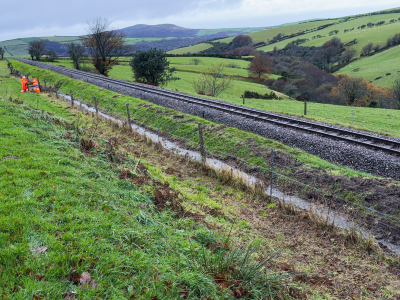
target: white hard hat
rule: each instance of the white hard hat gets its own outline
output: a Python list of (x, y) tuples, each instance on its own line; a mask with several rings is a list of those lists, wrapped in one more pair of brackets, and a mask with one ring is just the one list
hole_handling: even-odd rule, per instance
[(26, 78), (24, 75), (23, 78)]

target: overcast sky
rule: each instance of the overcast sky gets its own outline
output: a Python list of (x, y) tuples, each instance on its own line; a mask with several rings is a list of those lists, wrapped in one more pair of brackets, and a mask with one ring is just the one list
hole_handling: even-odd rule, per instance
[(285, 23), (309, 19), (336, 17), (362, 13), (391, 8), (399, 6), (399, 0), (265, 0), (148, 0), (144, 1), (134, 0), (94, 0), (90, 1), (78, 0), (59, 1), (37, 0), (33, 2), (5, 1), (1, 4), (0, 33), (0, 41), (24, 37), (61, 35), (65, 36), (85, 34), (86, 23), (90, 19), (96, 17), (106, 17), (111, 21), (115, 29), (131, 26), (137, 24), (163, 24), (167, 23), (195, 29), (216, 28), (251, 27), (258, 27)]

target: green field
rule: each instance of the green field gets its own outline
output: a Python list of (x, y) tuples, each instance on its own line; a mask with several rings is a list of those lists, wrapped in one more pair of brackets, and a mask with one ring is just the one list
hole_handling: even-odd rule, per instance
[[(387, 87), (392, 87), (395, 80), (400, 79), (400, 46), (397, 46), (372, 56), (359, 59), (360, 60), (355, 61), (341, 69), (336, 73), (345, 73), (353, 77), (361, 77), (369, 81), (373, 81), (374, 84)], [(391, 73), (391, 75), (386, 76), (387, 73)], [(376, 80), (375, 79), (379, 77), (383, 78)], [(359, 69), (359, 70), (355, 72), (353, 71)]]
[[(397, 20), (400, 16), (400, 14), (383, 14), (385, 15), (364, 16), (366, 17), (357, 18), (350, 21), (337, 24), (318, 31), (309, 33), (263, 47), (257, 49), (259, 50), (272, 51), (275, 46), (281, 49), (285, 47), (291, 41), (299, 39), (310, 39), (310, 40), (300, 45), (304, 46), (322, 46), (327, 41), (335, 37), (337, 37), (341, 39), (343, 43), (347, 43), (355, 39), (359, 42), (353, 47), (359, 51), (366, 45), (371, 42), (382, 46), (386, 45), (386, 41), (388, 37), (392, 37), (395, 33), (400, 33), (400, 20), (394, 23), (376, 27), (357, 30), (358, 26), (365, 25), (369, 22), (376, 23), (380, 21), (384, 21), (388, 22), (393, 19)], [(339, 34), (329, 36), (329, 32), (335, 30), (339, 30)], [(312, 37), (320, 34), (324, 37), (312, 40)], [(350, 29), (354, 27), (355, 29), (351, 32), (344, 33), (344, 29)], [(336, 19), (330, 22), (336, 22), (339, 20)], [(265, 41), (267, 35), (263, 36)]]
[[(197, 95), (197, 91), (194, 90), (192, 82), (196, 79), (203, 68), (213, 63), (221, 62), (221, 61), (227, 64), (236, 64), (241, 67), (245, 68), (249, 65), (249, 61), (215, 58), (208, 58), (198, 57), (202, 62), (198, 65), (191, 65), (190, 62), (194, 57), (188, 58), (168, 58), (171, 62), (170, 66), (175, 67), (178, 71), (173, 74), (181, 80), (169, 82), (164, 88), (194, 95)], [(239, 77), (234, 77), (232, 86), (221, 94), (216, 98), (238, 104), (242, 103), (241, 95), (247, 90), (254, 91), (261, 94), (270, 93), (270, 90), (260, 83), (256, 83), (247, 78), (248, 74), (248, 71), (244, 69), (230, 68), (226, 67), (224, 70), (227, 74)], [(128, 63), (124, 62), (113, 67), (108, 76), (118, 79), (130, 81), (134, 81), (132, 70)], [(61, 61), (54, 64), (72, 68), (73, 66), (71, 61)], [(290, 98), (284, 94), (277, 93), (280, 96), (286, 99)], [(271, 73), (269, 76), (276, 79), (278, 76)]]
[(192, 46), (175, 49), (167, 52), (169, 54), (180, 54), (193, 53), (197, 53), (208, 49), (212, 47), (212, 45), (207, 43), (202, 43)]
[[(281, 33), (288, 35), (302, 31), (310, 30), (326, 24), (331, 24), (329, 23), (337, 22), (342, 19), (336, 19), (334, 20), (325, 20), (302, 23), (273, 28), (248, 34), (247, 35), (253, 38), (253, 43), (264, 42), (268, 40), (272, 40), (275, 36)], [(228, 38), (224, 39), (218, 40), (220, 42), (229, 43), (234, 39), (232, 38)]]

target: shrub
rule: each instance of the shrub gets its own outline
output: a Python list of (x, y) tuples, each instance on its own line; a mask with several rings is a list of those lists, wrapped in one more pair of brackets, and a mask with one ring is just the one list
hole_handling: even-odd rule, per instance
[(276, 99), (281, 100), (282, 98), (277, 96), (275, 92), (271, 91), (270, 94), (266, 93), (265, 95), (260, 94), (256, 92), (250, 91), (245, 91), (244, 94), (245, 98), (262, 99)]

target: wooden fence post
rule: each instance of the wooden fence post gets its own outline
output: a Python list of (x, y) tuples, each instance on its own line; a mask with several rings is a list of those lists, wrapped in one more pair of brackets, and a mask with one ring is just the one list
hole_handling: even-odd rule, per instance
[(202, 128), (202, 124), (200, 123), (198, 123), (199, 136), (200, 146), (201, 159), (203, 164), (207, 163), (206, 162), (206, 156), (204, 144), (203, 132)]

